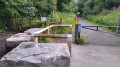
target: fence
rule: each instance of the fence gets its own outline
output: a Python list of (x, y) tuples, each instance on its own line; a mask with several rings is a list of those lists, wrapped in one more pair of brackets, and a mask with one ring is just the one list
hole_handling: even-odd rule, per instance
[[(41, 30), (31, 34), (31, 40), (32, 40), (36, 43), (38, 43), (38, 38), (41, 37), (54, 38), (67, 38), (67, 43), (69, 50), (70, 54), (71, 52), (71, 50), (72, 46), (71, 48), (72, 42), (72, 25), (52, 25), (50, 26), (45, 28)], [(70, 34), (50, 34), (50, 29), (51, 29), (53, 33), (55, 31), (55, 27), (70, 27)], [(44, 32), (45, 32), (45, 34), (40, 34)]]

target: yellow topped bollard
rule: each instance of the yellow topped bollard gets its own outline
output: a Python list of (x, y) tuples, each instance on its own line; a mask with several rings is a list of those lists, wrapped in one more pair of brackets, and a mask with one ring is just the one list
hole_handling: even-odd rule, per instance
[(79, 22), (77, 17), (75, 20), (75, 32), (74, 41), (77, 39), (78, 35), (78, 26)]
[(79, 24), (78, 20), (75, 20), (75, 24)]

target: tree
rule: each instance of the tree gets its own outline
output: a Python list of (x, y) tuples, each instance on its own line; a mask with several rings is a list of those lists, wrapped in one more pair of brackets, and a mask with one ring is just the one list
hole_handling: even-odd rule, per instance
[(83, 14), (84, 11), (82, 10), (84, 7), (84, 5), (87, 0), (78, 0), (77, 3), (77, 7), (79, 8), (76, 10), (80, 12), (80, 14)]
[(67, 4), (62, 3), (62, 5), (64, 8), (63, 7), (62, 11), (69, 12), (75, 12), (76, 5), (75, 2), (72, 1)]
[(118, 7), (119, 4), (120, 6), (120, 0), (78, 0), (78, 5), (77, 3), (78, 8), (78, 12), (79, 10), (81, 14), (85, 16), (86, 15), (95, 15), (100, 13), (101, 12), (105, 9), (109, 10), (113, 8), (114, 7)]
[(57, 7), (58, 11), (62, 11), (64, 7), (63, 8), (63, 4), (69, 4), (67, 3), (71, 2), (71, 0), (57, 0)]
[(36, 14), (37, 17), (46, 16), (47, 16), (54, 10), (56, 10), (56, 4), (57, 0), (32, 0), (34, 4), (34, 7), (37, 9)]
[(30, 17), (34, 16), (35, 7), (34, 9), (33, 4), (31, 1), (23, 0), (1, 0), (0, 3), (0, 20), (2, 23), (1, 24), (10, 28), (11, 28), (11, 19), (13, 18), (26, 17)]

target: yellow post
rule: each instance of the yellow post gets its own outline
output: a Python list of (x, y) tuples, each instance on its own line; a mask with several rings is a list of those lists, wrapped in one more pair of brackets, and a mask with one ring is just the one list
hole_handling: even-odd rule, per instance
[(76, 17), (75, 24), (75, 33), (74, 40), (77, 39), (78, 35), (78, 26), (79, 22), (77, 18)]

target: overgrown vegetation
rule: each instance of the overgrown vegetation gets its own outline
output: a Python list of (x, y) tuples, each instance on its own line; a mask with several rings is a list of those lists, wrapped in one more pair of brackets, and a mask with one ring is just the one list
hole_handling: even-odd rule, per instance
[(120, 4), (120, 0), (78, 0), (78, 5), (77, 3), (78, 8), (78, 12), (79, 10), (82, 16), (91, 15), (96, 15), (100, 13), (105, 9), (109, 10), (114, 7), (118, 7)]
[[(113, 26), (120, 26), (120, 12), (118, 10), (114, 11), (110, 10), (112, 11), (104, 10), (105, 11), (97, 15), (87, 15), (85, 18), (90, 21), (94, 23), (96, 23), (100, 25)], [(116, 28), (108, 28), (112, 31), (110, 32), (115, 32), (116, 30)]]
[[(40, 17), (48, 17), (51, 13), (51, 12), (55, 11), (66, 12), (73, 12), (75, 7), (75, 2), (74, 2), (71, 0), (0, 0), (0, 30), (1, 32), (7, 29), (13, 31), (22, 31), (29, 27), (29, 25), (28, 25), (30, 22), (31, 21), (30, 18), (38, 18), (40, 21)], [(27, 18), (27, 20), (23, 20), (26, 18)], [(60, 8), (61, 6), (62, 8), (62, 9)], [(61, 5), (58, 5), (59, 4)]]
[[(74, 25), (76, 15), (74, 13), (70, 12), (64, 12), (66, 13), (62, 12), (55, 12), (53, 13), (52, 13), (48, 16), (51, 18), (58, 18), (62, 17), (62, 24), (67, 25), (72, 25), (72, 28), (74, 28), (75, 24)], [(57, 27), (54, 33), (57, 34), (68, 34), (70, 31), (70, 27)], [(46, 38), (45, 37), (44, 42), (50, 42), (54, 40), (53, 38)], [(60, 22), (60, 20), (54, 19), (55, 20), (51, 20), (53, 22)], [(51, 21), (49, 20), (48, 20), (49, 23)]]
[(90, 43), (85, 36), (80, 36), (80, 39), (75, 39), (75, 43), (78, 44), (82, 45), (89, 44)]
[[(78, 0), (78, 5), (77, 3), (78, 9), (79, 13), (80, 12), (82, 17), (83, 17), (89, 21), (100, 25), (115, 26), (120, 26), (120, 21), (119, 23), (120, 19), (120, 0)], [(113, 33), (115, 29), (116, 28), (110, 28), (108, 29), (112, 30)]]
[[(74, 25), (76, 15), (74, 13), (70, 12), (53, 12), (55, 13), (51, 13), (50, 16), (50, 17), (54, 18), (58, 18), (62, 17), (62, 24), (67, 25), (72, 25), (73, 29), (75, 25), (75, 23)], [(70, 28), (71, 27), (66, 28), (62, 28), (58, 27), (56, 33), (57, 34), (61, 34), (59, 33), (64, 34), (68, 32), (69, 32)], [(51, 21), (57, 22), (61, 21), (59, 20), (53, 20)]]

